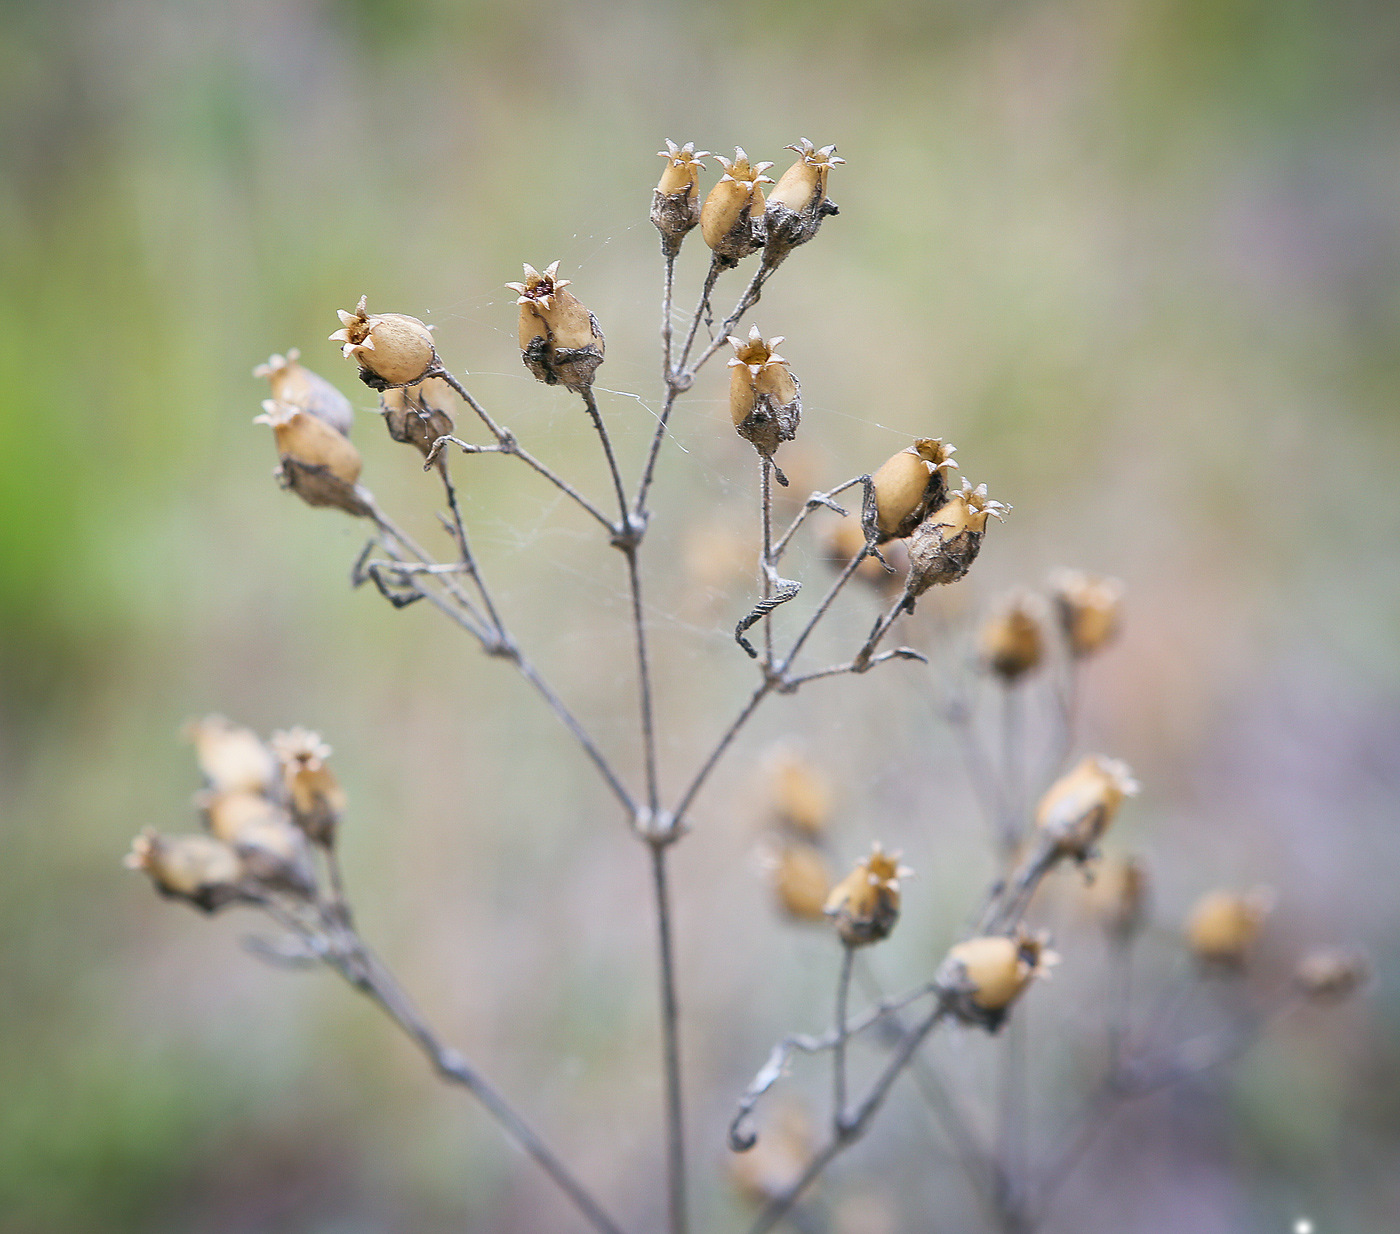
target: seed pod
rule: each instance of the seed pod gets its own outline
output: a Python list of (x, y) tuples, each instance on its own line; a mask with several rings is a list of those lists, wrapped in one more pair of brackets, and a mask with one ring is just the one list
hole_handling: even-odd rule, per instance
[(537, 379), (547, 384), (562, 384), (572, 392), (581, 393), (592, 385), (594, 374), (604, 358), (604, 337), (596, 318), (567, 289), (571, 283), (556, 276), (560, 262), (555, 261), (541, 274), (528, 264), (524, 265), (525, 282), (506, 283), (507, 287), (517, 292), (519, 309), (519, 340), (523, 361)]
[(440, 377), (432, 377), (413, 385), (386, 389), (380, 393), (380, 408), (391, 440), (413, 445), (427, 458), (437, 440), (452, 433), (455, 426), (451, 414), (454, 392), (446, 380)]
[(989, 515), (1001, 520), (1010, 506), (988, 498), (986, 484), (974, 488), (964, 479), (962, 490), (952, 495), (945, 503), (918, 525), (909, 541), (910, 574), (907, 586), (912, 611), (912, 598), (920, 595), (931, 586), (951, 584), (964, 577), (978, 554)]
[(1101, 863), (1086, 886), (1086, 898), (1088, 906), (1110, 937), (1125, 940), (1137, 934), (1145, 923), (1150, 886), (1146, 869), (1136, 857), (1108, 859)]
[(732, 268), (741, 259), (762, 246), (764, 242), (765, 201), (761, 185), (774, 183), (763, 173), (774, 165), (770, 161), (752, 164), (742, 148), (736, 147), (734, 161), (716, 155), (726, 172), (707, 197), (701, 209), (700, 221), (703, 237), (721, 268)]
[[(867, 555), (856, 568), (855, 576), (883, 593), (893, 593), (902, 589), (909, 562), (907, 549), (903, 541), (888, 541), (882, 549), (883, 556), (895, 572), (888, 573), (874, 555)], [(825, 539), (825, 561), (834, 569), (844, 569), (853, 557), (867, 545), (866, 535), (859, 521), (848, 516), (833, 524)]]
[(284, 356), (274, 353), (266, 363), (253, 368), (254, 378), (266, 378), (269, 382), (273, 399), (293, 406), (318, 418), (347, 437), (353, 425), (354, 413), (350, 402), (332, 383), (298, 363), (300, 352), (294, 348)]
[(913, 871), (899, 864), (899, 853), (885, 855), (876, 841), (869, 856), (860, 860), (852, 871), (833, 888), (824, 907), (824, 912), (834, 920), (839, 935), (847, 946), (862, 946), (881, 940), (890, 934), (898, 918), (900, 907), (900, 879), (912, 875)]
[(1079, 659), (1099, 651), (1116, 637), (1120, 623), (1124, 585), (1117, 579), (1093, 576), (1074, 570), (1061, 570), (1051, 576), (1050, 587), (1060, 626), (1072, 655)]
[(771, 869), (772, 886), (780, 907), (793, 918), (804, 921), (825, 921), (824, 908), (832, 886), (825, 859), (816, 847), (807, 843), (791, 843), (783, 846), (772, 860)]
[(685, 235), (700, 222), (700, 206), (698, 194), (698, 172), (705, 167), (701, 160), (710, 156), (708, 151), (695, 151), (693, 142), (688, 142), (681, 148), (667, 138), (665, 144), (667, 149), (657, 153), (668, 161), (654, 193), (650, 217), (660, 233), (663, 254), (672, 258), (678, 253)]
[(1036, 810), (1036, 825), (1047, 838), (1054, 842), (1058, 853), (1082, 863), (1092, 857), (1097, 843), (1112, 822), (1124, 798), (1137, 795), (1139, 787), (1126, 763), (1099, 755), (1092, 755), (1084, 758), (1077, 766), (1054, 782), (1041, 799)]
[(1015, 681), (1038, 666), (1043, 656), (1043, 641), (1040, 622), (1041, 608), (1036, 597), (1022, 593), (1012, 597), (982, 624), (978, 638), (981, 657), (986, 667), (1008, 684)]
[(956, 447), (936, 439), (917, 439), (912, 445), (889, 458), (871, 477), (876, 499), (877, 544), (910, 535), (929, 510), (939, 508), (947, 498), (945, 471), (958, 467), (951, 457), (956, 451)]
[(333, 845), (337, 823), (347, 804), (346, 795), (326, 763), (333, 750), (314, 732), (299, 726), (290, 730), (274, 732), (271, 745), (281, 761), (284, 781), (294, 821), (312, 841), (328, 848)]
[(1014, 937), (982, 936), (954, 945), (939, 969), (936, 979), (959, 1019), (995, 1032), (1003, 1023), (1011, 1005), (1036, 977), (1045, 977), (1061, 957), (1048, 949), (1045, 935), (1031, 935), (1022, 927)]
[(288, 404), (266, 399), (263, 404), (264, 414), (255, 418), (253, 423), (266, 424), (273, 428), (280, 461), (273, 473), (281, 487), (294, 492), (312, 507), (333, 506), (359, 518), (370, 512), (357, 486), (362, 466), (361, 455), (347, 438), (320, 419)]
[(773, 350), (785, 340), (780, 336), (764, 341), (757, 325), (753, 325), (747, 341), (731, 336), (727, 339), (736, 352), (730, 360), (730, 407), (732, 419), (738, 433), (752, 444), (760, 454), (771, 458), (780, 444), (795, 438), (801, 415), (800, 385), (788, 368), (788, 362)]
[(367, 297), (361, 296), (354, 313), (337, 310), (343, 327), (329, 336), (330, 341), (341, 343), (344, 357), (355, 359), (359, 365), (361, 380), (372, 388), (382, 390), (388, 386), (411, 384), (424, 378), (438, 363), (431, 328), (416, 317), (395, 313), (369, 315), (366, 310)]
[(250, 897), (244, 886), (245, 866), (238, 855), (228, 844), (207, 835), (166, 836), (147, 828), (133, 840), (131, 851), (125, 859), (126, 867), (147, 872), (158, 892), (167, 897), (183, 899), (209, 913), (230, 903)]
[(218, 792), (240, 791), (257, 794), (267, 793), (275, 787), (278, 777), (278, 766), (274, 755), (250, 728), (234, 724), (222, 715), (212, 714), (198, 721), (191, 721), (185, 727), (184, 736), (194, 744), (197, 761), (211, 790)]
[(1260, 887), (1246, 892), (1218, 890), (1207, 893), (1196, 902), (1186, 920), (1185, 929), (1187, 945), (1197, 960), (1213, 969), (1232, 971), (1242, 968), (1248, 951), (1261, 931), (1264, 921), (1274, 906), (1275, 896), (1271, 889)]
[(239, 855), (249, 876), (265, 884), (306, 894), (314, 887), (313, 869), (304, 839), (293, 825), (286, 809), (266, 798), (247, 792), (203, 794), (196, 800), (205, 813), (210, 830), (215, 838), (233, 848)]
[(1370, 980), (1372, 967), (1365, 956), (1354, 950), (1342, 948), (1324, 948), (1308, 952), (1299, 961), (1294, 971), (1294, 985), (1300, 992), (1313, 1001), (1327, 1003), (1341, 1002)]
[(789, 748), (780, 746), (769, 755), (767, 768), (772, 816), (777, 825), (810, 839), (818, 839), (825, 833), (830, 819), (832, 804), (830, 786), (812, 764)]
[(813, 238), (825, 217), (838, 213), (838, 209), (826, 196), (828, 174), (833, 166), (844, 164), (845, 160), (836, 156), (834, 144), (817, 150), (807, 138), (801, 138), (798, 144), (785, 147), (799, 154), (798, 159), (782, 176), (767, 196), (765, 224), (765, 263), (776, 265), (792, 248)]
[(728, 1158), (731, 1182), (742, 1197), (755, 1204), (763, 1204), (784, 1195), (801, 1176), (811, 1159), (815, 1147), (810, 1120), (797, 1106), (788, 1105), (772, 1112), (761, 1135), (756, 1136), (742, 1152), (731, 1153)]

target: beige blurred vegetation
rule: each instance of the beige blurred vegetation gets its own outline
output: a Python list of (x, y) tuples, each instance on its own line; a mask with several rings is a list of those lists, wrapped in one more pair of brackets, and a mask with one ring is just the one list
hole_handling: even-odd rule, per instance
[[(914, 433), (951, 436), (967, 474), (1016, 507), (955, 599), (965, 609), (1064, 563), (1122, 575), (1130, 587), (1128, 636), (1089, 673), (1089, 738), (1131, 761), (1146, 786), (1114, 840), (1148, 854), (1165, 930), (1206, 885), (1268, 881), (1282, 891), (1270, 954), (1278, 963), (1305, 941), (1359, 941), (1380, 975), (1365, 1004), (1290, 1024), (1218, 1084), (1139, 1112), (1067, 1192), (1056, 1229), (1281, 1231), (1306, 1214), (1324, 1231), (1389, 1231), (1400, 1222), (1399, 646), (1400, 12), (1380, 0), (874, 0), (870, 3), (535, 3), (9, 0), (0, 6), (0, 1223), (5, 1234), (565, 1228), (569, 1217), (473, 1107), (424, 1076), (419, 1059), (327, 977), (271, 972), (241, 951), (236, 915), (207, 923), (154, 899), (118, 862), (134, 831), (192, 824), (193, 761), (176, 739), (182, 719), (216, 708), (263, 729), (304, 721), (327, 734), (353, 801), (343, 840), (362, 921), (450, 1037), (493, 1073), (633, 1226), (653, 1217), (661, 1186), (651, 924), (644, 858), (547, 712), (429, 612), (396, 612), (347, 583), (360, 529), (276, 491), (251, 366), (292, 345), (356, 401), (368, 487), (430, 536), (434, 494), (324, 337), (358, 296), (435, 322), (443, 355), (540, 454), (595, 488), (603, 477), (579, 410), (519, 366), (507, 279), (558, 257), (608, 331), (601, 403), (634, 467), (659, 400), (659, 259), (646, 212), (663, 137), (772, 158), (800, 135), (840, 146), (839, 216), (785, 266), (754, 315), (803, 377), (806, 414), (790, 463), (799, 489), (869, 469)], [(731, 1100), (779, 1032), (821, 1023), (836, 962), (829, 939), (775, 919), (755, 859), (754, 773), (772, 739), (796, 739), (838, 777), (842, 858), (880, 837), (919, 870), (901, 930), (876, 960), (892, 983), (926, 975), (990, 871), (953, 745), (934, 719), (921, 669), (899, 665), (777, 702), (712, 786), (675, 863), (701, 1229), (733, 1225), (720, 1136)], [(678, 411), (648, 546), (667, 776), (679, 777), (725, 719), (751, 671), (727, 633), (750, 597), (746, 575), (698, 586), (682, 567), (698, 532), (753, 526), (752, 457), (727, 426), (721, 374), (707, 371)], [(528, 475), (487, 456), (456, 464), (484, 559), (527, 645), (608, 742), (626, 749), (632, 700), (617, 560)], [(831, 1183), (849, 1230), (964, 1228), (974, 1209), (907, 1096)], [(1092, 988), (1088, 944), (1030, 1004), (1047, 1106), (1072, 1101), (1075, 991)], [(976, 1043), (954, 1043), (953, 1063), (982, 1066)], [(704, 265), (688, 250), (681, 287), (696, 287)], [(824, 570), (816, 549), (794, 560), (808, 579)]]

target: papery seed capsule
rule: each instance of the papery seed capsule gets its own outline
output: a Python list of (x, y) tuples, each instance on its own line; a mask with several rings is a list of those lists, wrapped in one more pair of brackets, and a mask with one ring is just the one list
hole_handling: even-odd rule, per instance
[(824, 834), (830, 819), (832, 804), (830, 787), (816, 769), (806, 760), (788, 750), (779, 750), (772, 757), (770, 766), (772, 814), (779, 824), (810, 838), (819, 838)]
[(703, 159), (709, 156), (709, 151), (696, 151), (692, 141), (679, 148), (669, 138), (665, 143), (667, 149), (658, 153), (668, 161), (654, 193), (650, 216), (661, 235), (663, 254), (673, 257), (678, 253), (685, 235), (700, 222), (700, 205), (698, 193), (698, 173), (704, 166)]
[(911, 446), (890, 457), (871, 477), (876, 499), (878, 542), (907, 537), (922, 520), (928, 510), (942, 505), (947, 494), (945, 471), (958, 467), (951, 457), (957, 448), (936, 439), (917, 439)]
[(290, 730), (274, 732), (271, 745), (281, 761), (285, 786), (295, 822), (311, 840), (328, 848), (333, 844), (338, 821), (347, 804), (346, 796), (326, 762), (333, 750), (314, 732), (299, 726)]
[(1146, 869), (1137, 858), (1127, 857), (1102, 861), (1085, 887), (1085, 897), (1089, 908), (1110, 936), (1119, 939), (1127, 939), (1139, 932), (1145, 922), (1150, 885)]
[(1113, 640), (1119, 630), (1124, 585), (1117, 579), (1093, 576), (1074, 570), (1061, 570), (1052, 575), (1050, 582), (1052, 597), (1063, 633), (1071, 654), (1078, 658), (1094, 654)]
[[(893, 540), (882, 546), (882, 554), (895, 573), (888, 573), (874, 555), (867, 555), (856, 568), (855, 576), (885, 593), (893, 593), (902, 589), (909, 564), (907, 548), (903, 541)], [(834, 569), (844, 569), (852, 558), (866, 546), (866, 535), (859, 521), (852, 517), (846, 517), (833, 524), (825, 539), (825, 561)]]
[(259, 793), (241, 790), (219, 792), (211, 791), (196, 795), (196, 804), (204, 813), (211, 834), (227, 844), (236, 845), (243, 831), (269, 823), (286, 822), (287, 814), (282, 806)]
[(977, 637), (981, 659), (988, 669), (1008, 683), (1015, 681), (1038, 666), (1043, 656), (1043, 641), (1041, 621), (1041, 607), (1034, 596), (1022, 593), (1011, 597), (982, 624)]
[(452, 433), (454, 428), (451, 412), (454, 406), (454, 390), (444, 378), (433, 377), (413, 385), (386, 389), (380, 393), (380, 407), (389, 435), (394, 441), (412, 444), (426, 457), (439, 439)]
[(196, 835), (166, 836), (149, 827), (133, 840), (131, 852), (125, 859), (126, 867), (146, 872), (161, 895), (183, 899), (208, 912), (249, 896), (244, 886), (245, 872), (241, 858), (230, 846), (210, 836)]
[(1035, 978), (1045, 976), (1060, 957), (1048, 949), (1044, 935), (1031, 935), (1022, 928), (1015, 937), (981, 936), (953, 945), (939, 970), (938, 981), (960, 1019), (995, 1031), (1003, 1021), (1009, 1008)]
[(784, 340), (781, 335), (765, 341), (755, 324), (746, 340), (730, 336), (728, 340), (736, 353), (730, 360), (730, 407), (732, 420), (739, 434), (751, 443), (760, 454), (771, 458), (780, 444), (795, 437), (800, 422), (801, 408), (799, 383), (789, 370), (788, 362), (774, 350)]
[(330, 341), (339, 342), (346, 358), (354, 358), (360, 366), (360, 379), (373, 388), (414, 383), (424, 378), (438, 363), (431, 328), (416, 317), (395, 313), (369, 315), (366, 310), (367, 297), (361, 296), (354, 313), (337, 310), (343, 327), (329, 336)]
[(1273, 908), (1275, 897), (1271, 889), (1261, 887), (1245, 892), (1218, 890), (1207, 893), (1196, 902), (1186, 920), (1185, 933), (1188, 947), (1197, 960), (1209, 966), (1232, 970), (1241, 968), (1267, 917)]
[(825, 905), (831, 890), (831, 882), (825, 859), (815, 846), (805, 843), (791, 843), (783, 846), (773, 860), (771, 874), (774, 893), (782, 909), (795, 919), (807, 921), (823, 921)]
[(761, 185), (774, 182), (764, 172), (774, 165), (769, 161), (752, 164), (742, 148), (736, 147), (734, 161), (716, 155), (726, 172), (711, 191), (701, 209), (700, 221), (703, 237), (722, 268), (733, 267), (740, 259), (763, 246), (765, 201)]
[(284, 807), (263, 797), (245, 792), (202, 794), (198, 800), (214, 837), (233, 848), (239, 855), (249, 876), (269, 885), (307, 893), (313, 886), (313, 870), (303, 837), (292, 824), (291, 818)]
[(1001, 520), (1010, 506), (988, 498), (986, 484), (974, 487), (964, 479), (962, 490), (951, 495), (947, 501), (917, 526), (909, 540), (910, 572), (907, 588), (911, 600), (932, 586), (952, 584), (964, 577), (978, 554), (989, 516), (994, 516)]
[(254, 423), (270, 425), (274, 432), (280, 463), (274, 474), (281, 486), (292, 491), (312, 506), (333, 506), (355, 516), (366, 516), (370, 511), (356, 487), (363, 463), (359, 452), (347, 438), (320, 419), (288, 404), (264, 400), (264, 413), (254, 419)]
[(899, 853), (885, 855), (878, 841), (872, 847), (870, 855), (860, 860), (852, 871), (833, 888), (823, 911), (833, 919), (840, 937), (847, 946), (862, 946), (881, 940), (891, 933), (900, 912), (900, 879), (908, 877), (914, 872), (899, 864)]
[(731, 1181), (742, 1197), (755, 1204), (767, 1203), (785, 1194), (800, 1177), (810, 1161), (815, 1148), (810, 1121), (799, 1108), (789, 1105), (773, 1112), (756, 1141), (743, 1152), (731, 1153), (728, 1158)]
[(523, 361), (537, 379), (547, 384), (561, 384), (577, 394), (591, 387), (596, 370), (604, 358), (605, 340), (597, 320), (567, 289), (571, 283), (556, 276), (560, 262), (555, 261), (541, 274), (528, 264), (524, 265), (525, 282), (506, 283), (507, 287), (517, 292), (519, 309), (519, 339)]
[(222, 715), (212, 714), (198, 721), (189, 721), (184, 730), (186, 738), (194, 744), (197, 761), (211, 789), (216, 792), (240, 791), (262, 795), (274, 788), (278, 777), (276, 758), (253, 730), (233, 723)]
[(1096, 845), (1113, 820), (1123, 800), (1138, 793), (1139, 786), (1125, 762), (1092, 754), (1052, 784), (1041, 799), (1036, 809), (1036, 825), (1055, 845), (1060, 854), (1082, 862), (1092, 856)]
[(1371, 966), (1366, 957), (1353, 949), (1339, 948), (1323, 948), (1308, 952), (1300, 959), (1294, 971), (1294, 985), (1305, 996), (1316, 1002), (1339, 1002), (1346, 998), (1371, 979)]
[(834, 144), (817, 150), (807, 138), (801, 138), (798, 144), (785, 147), (798, 153), (798, 159), (782, 176), (767, 196), (765, 226), (765, 262), (775, 266), (791, 248), (814, 237), (823, 219), (839, 212), (826, 196), (828, 174), (833, 166), (844, 164), (845, 160), (836, 156)]
[(265, 378), (269, 381), (273, 400), (291, 405), (320, 419), (347, 437), (353, 425), (354, 413), (350, 402), (331, 382), (299, 364), (299, 349), (292, 349), (284, 356), (274, 353), (266, 363), (253, 368), (254, 378)]

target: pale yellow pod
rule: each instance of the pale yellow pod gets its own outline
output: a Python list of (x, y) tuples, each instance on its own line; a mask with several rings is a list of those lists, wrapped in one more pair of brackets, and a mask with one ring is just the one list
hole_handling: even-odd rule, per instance
[(189, 722), (184, 733), (193, 744), (200, 769), (215, 792), (246, 791), (252, 793), (264, 793), (275, 783), (277, 768), (275, 756), (251, 729), (234, 723), (220, 715), (210, 715), (201, 720)]
[(721, 180), (710, 192), (702, 205), (700, 223), (703, 239), (712, 250), (721, 247), (739, 219), (751, 205), (751, 193), (748, 187), (734, 180)]
[(270, 424), (274, 432), (279, 455), (307, 467), (324, 469), (348, 486), (353, 486), (358, 482), (362, 469), (362, 458), (355, 446), (343, 435), (318, 418), (283, 404), (277, 404), (257, 421)]
[(784, 847), (778, 855), (772, 873), (773, 888), (780, 905), (788, 914), (799, 920), (824, 921), (824, 909), (831, 887), (829, 874), (825, 860), (819, 850), (808, 844), (792, 844)]
[(293, 349), (284, 356), (275, 354), (253, 370), (253, 376), (268, 379), (273, 399), (291, 404), (321, 419), (347, 436), (353, 426), (354, 412), (349, 400), (327, 380), (299, 363), (299, 350)]
[(1198, 960), (1236, 967), (1242, 964), (1248, 950), (1255, 941), (1272, 906), (1272, 894), (1264, 889), (1242, 892), (1221, 889), (1207, 893), (1196, 902), (1186, 920), (1185, 933), (1188, 946)]
[(553, 346), (560, 349), (580, 349), (596, 343), (601, 346), (601, 340), (594, 334), (592, 320), (588, 311), (567, 288), (556, 291), (551, 308), (546, 311), (546, 319), (553, 333)]
[(207, 819), (210, 831), (215, 837), (228, 844), (237, 844), (245, 831), (265, 824), (285, 821), (285, 810), (260, 794), (246, 791), (231, 791), (206, 794), (198, 799)]
[(1022, 992), (1034, 974), (1034, 968), (1022, 958), (1017, 940), (999, 935), (976, 938), (957, 944), (950, 949), (949, 956), (963, 967), (970, 990), (969, 997), (976, 1006), (989, 1011), (1003, 1010)]
[(767, 197), (768, 202), (783, 205), (796, 212), (802, 212), (820, 201), (825, 194), (827, 167), (815, 165), (804, 158), (800, 158), (785, 171)]
[(133, 841), (132, 850), (126, 861), (127, 867), (146, 872), (158, 888), (168, 894), (198, 900), (214, 889), (231, 890), (244, 876), (243, 863), (236, 852), (227, 844), (210, 836), (196, 835), (165, 836), (148, 829)]
[(1036, 812), (1036, 825), (1067, 854), (1084, 857), (1112, 823), (1123, 800), (1139, 792), (1139, 787), (1126, 763), (1099, 755), (1090, 755), (1053, 783), (1040, 800)]
[(911, 447), (890, 457), (872, 476), (877, 506), (877, 527), (886, 535), (895, 535), (904, 521), (918, 509), (922, 502), (932, 473), (932, 467)]
[(1037, 667), (1043, 657), (1043, 637), (1040, 623), (1028, 598), (1016, 598), (986, 619), (979, 630), (978, 642), (981, 659), (991, 670), (1007, 681), (1015, 680)]

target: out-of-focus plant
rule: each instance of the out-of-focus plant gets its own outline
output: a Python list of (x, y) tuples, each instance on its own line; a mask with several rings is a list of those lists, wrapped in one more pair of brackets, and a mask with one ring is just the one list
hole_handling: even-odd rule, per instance
[[(838, 212), (827, 191), (830, 172), (845, 161), (804, 139), (788, 148), (798, 156), (776, 182), (739, 147), (702, 203), (699, 184), (708, 153), (667, 141), (651, 211), (664, 259), (660, 354), (665, 396), (637, 479), (628, 484), (592, 388), (607, 347), (602, 328), (554, 263), (507, 285), (517, 293), (519, 354), (533, 376), (578, 398), (598, 435), (613, 493), (595, 500), (535, 455), (481, 404), (439, 355), (431, 327), (404, 313), (371, 313), (364, 297), (330, 337), (375, 391), (391, 439), (414, 446), (442, 489), (452, 554), (441, 561), (394, 522), (363, 485), (348, 399), (288, 350), (255, 369), (272, 387), (259, 421), (274, 431), (278, 482), (313, 506), (334, 507), (369, 524), (370, 536), (352, 571), (398, 608), (426, 599), (487, 653), (512, 664), (569, 731), (616, 800), (622, 820), (649, 851), (656, 911), (669, 1234), (688, 1230), (683, 1071), (669, 865), (713, 771), (765, 700), (823, 678), (863, 675), (880, 663), (928, 658), (910, 645), (882, 649), (892, 629), (931, 588), (958, 583), (977, 560), (990, 522), (1010, 509), (967, 480), (952, 486), (953, 445), (920, 437), (875, 468), (808, 496), (787, 528), (775, 534), (773, 484), (789, 486), (776, 456), (801, 430), (802, 385), (778, 349), (784, 338), (734, 332), (787, 258)], [(1138, 1031), (1127, 999), (1109, 1009), (1109, 1050), (1082, 1128), (1044, 1161), (1030, 1161), (1017, 1133), (1024, 1053), (1015, 1006), (1060, 958), (1031, 920), (1037, 889), (1061, 865), (1082, 867), (1115, 969), (1125, 974), (1146, 919), (1147, 875), (1137, 859), (1102, 860), (1098, 844), (1138, 785), (1122, 761), (1092, 753), (1071, 766), (1080, 666), (1114, 640), (1123, 594), (1116, 581), (1060, 571), (1044, 596), (1020, 591), (984, 617), (970, 661), (954, 672), (941, 703), (979, 790), (1001, 869), (964, 932), (903, 994), (883, 995), (860, 957), (896, 929), (909, 870), (877, 843), (832, 885), (832, 786), (792, 748), (769, 760), (771, 835), (767, 861), (777, 902), (793, 920), (829, 923), (837, 950), (833, 1027), (821, 1036), (785, 1036), (741, 1097), (728, 1133), (737, 1188), (757, 1205), (752, 1234), (795, 1215), (815, 1178), (869, 1129), (894, 1085), (908, 1073), (946, 1127), (991, 1221), (1000, 1231), (1031, 1231), (1113, 1105), (1221, 1063), (1247, 1046), (1268, 1020), (1304, 1000), (1336, 1001), (1366, 981), (1365, 960), (1345, 950), (1303, 956), (1290, 991), (1205, 1037), (1163, 1044), (1157, 1023)], [(263, 911), (282, 933), (249, 941), (256, 955), (283, 966), (326, 964), (375, 1001), (419, 1047), (443, 1080), (466, 1087), (601, 1234), (622, 1228), (482, 1071), (442, 1041), (358, 931), (337, 858), (337, 836), (348, 802), (329, 764), (332, 751), (317, 733), (297, 727), (269, 739), (215, 715), (189, 727), (206, 785), (197, 798), (205, 829), (181, 836), (145, 830), (127, 858), (164, 894), (211, 913), (237, 904)], [(757, 454), (758, 590), (734, 637), (758, 669), (753, 689), (677, 789), (666, 792), (657, 770), (658, 726), (642, 590), (653, 481), (678, 400), (727, 345), (731, 422)], [(449, 463), (451, 451), (516, 459), (585, 512), (620, 557), (627, 584), (638, 694), (636, 740), (643, 782), (631, 785), (582, 720), (547, 682), (513, 635), (474, 554)], [(932, 1033), (950, 1023), (1005, 1036), (1008, 1084), (1001, 1131), (990, 1144), (975, 1134), (922, 1051)], [(1190, 915), (1184, 932), (1197, 980), (1240, 980), (1273, 900), (1272, 892), (1209, 892)], [(872, 586), (884, 605), (865, 640), (838, 664), (799, 666), (810, 637), (854, 578)], [(830, 1058), (832, 1098), (824, 1135), (789, 1106), (758, 1132), (758, 1106), (799, 1053)], [(820, 545), (837, 573), (807, 618), (783, 630), (774, 615), (804, 587), (779, 572), (794, 537), (832, 515)], [(712, 256), (695, 308), (674, 331), (675, 261), (688, 234), (698, 226)], [(1053, 751), (1037, 766), (1024, 721), (1028, 693), (1039, 688), (1054, 702)], [(999, 700), (1001, 741), (989, 752), (967, 670), (989, 679)], [(752, 256), (757, 265), (731, 310), (715, 327), (711, 304), (720, 277)], [(884, 1052), (884, 1062), (865, 1090), (853, 1092), (846, 1059), (858, 1036)], [(463, 405), (486, 432), (482, 443), (456, 433)], [(869, 1005), (853, 1014), (850, 995), (858, 977)], [(858, 493), (853, 512), (836, 498)]]

